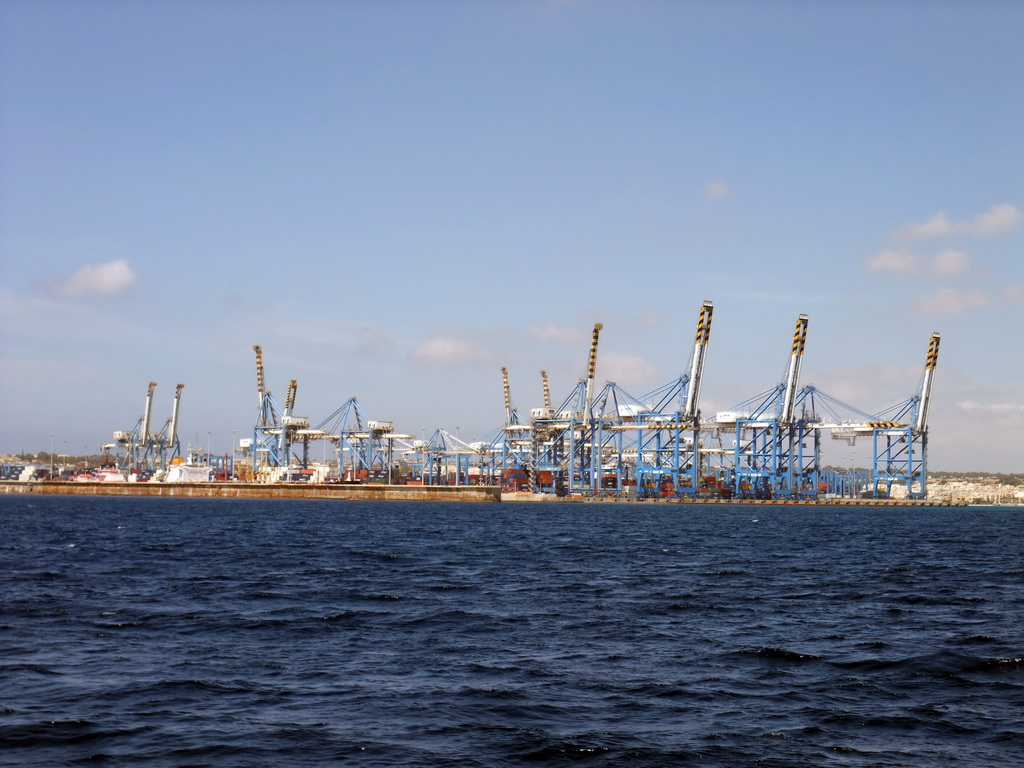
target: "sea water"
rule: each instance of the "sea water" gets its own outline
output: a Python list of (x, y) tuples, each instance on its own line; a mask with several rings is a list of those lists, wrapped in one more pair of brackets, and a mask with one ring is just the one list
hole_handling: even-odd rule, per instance
[(1024, 509), (723, 506), (656, 504), (469, 504), (338, 501), (263, 501), (4, 496), (0, 506), (0, 764), (16, 766), (517, 766), (526, 765), (788, 767), (799, 766), (1024, 766)]

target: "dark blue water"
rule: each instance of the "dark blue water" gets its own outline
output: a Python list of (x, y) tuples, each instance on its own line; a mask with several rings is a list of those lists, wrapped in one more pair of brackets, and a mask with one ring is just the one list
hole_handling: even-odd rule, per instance
[(31, 497), (0, 496), (0, 764), (140, 766), (511, 766), (532, 765), (655, 766), (1024, 766), (1024, 509), (898, 509), (569, 504), (420, 504)]

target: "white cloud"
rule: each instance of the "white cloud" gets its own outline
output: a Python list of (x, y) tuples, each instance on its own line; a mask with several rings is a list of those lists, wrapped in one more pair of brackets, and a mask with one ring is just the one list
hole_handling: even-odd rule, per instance
[(997, 403), (983, 404), (968, 400), (955, 403), (959, 409), (966, 411), (970, 413), (980, 412), (997, 413), (995, 414), (1005, 413), (1024, 412), (1024, 404), (1010, 403)]
[(885, 272), (905, 276), (920, 275), (936, 279), (947, 279), (967, 273), (971, 266), (971, 256), (965, 252), (951, 249), (945, 250), (933, 256), (928, 256), (905, 249), (883, 249), (865, 262), (865, 268), (870, 272)]
[(570, 326), (545, 325), (530, 327), (527, 332), (529, 337), (532, 341), (545, 343), (550, 342), (562, 344), (577, 344), (586, 341), (588, 337), (581, 329)]
[(705, 185), (704, 190), (705, 196), (711, 200), (717, 200), (725, 198), (730, 194), (731, 190), (728, 184), (721, 181), (714, 181)]
[(988, 212), (980, 214), (968, 226), (970, 234), (985, 236), (998, 235), (1012, 230), (1016, 228), (1024, 216), (1024, 212), (1009, 204), (1000, 204), (992, 207)]
[(1001, 304), (1009, 304), (1024, 303), (1024, 291), (1018, 285), (1008, 285), (996, 293), (987, 293), (977, 289), (959, 291), (949, 288), (945, 288), (928, 295), (918, 297), (914, 303), (914, 308), (924, 314), (959, 314), (967, 310)]
[(944, 212), (939, 212), (924, 222), (906, 224), (895, 232), (894, 236), (901, 239), (926, 239), (954, 235), (955, 227)]
[(909, 223), (897, 229), (893, 234), (900, 239), (926, 239), (948, 237), (957, 235), (992, 236), (1006, 233), (1016, 228), (1024, 217), (1024, 213), (1013, 205), (1005, 203), (995, 205), (986, 212), (979, 214), (972, 219), (955, 222), (950, 220), (946, 212), (938, 212), (926, 221)]
[(414, 362), (424, 365), (453, 366), (476, 363), (489, 362), (493, 359), (490, 353), (473, 343), (467, 340), (444, 336), (439, 336), (422, 343), (412, 350), (411, 355)]
[(953, 250), (945, 250), (934, 256), (929, 266), (932, 276), (940, 278), (948, 278), (963, 274), (969, 270), (971, 263), (971, 257), (965, 252)]
[(366, 329), (357, 340), (353, 353), (360, 358), (369, 359), (376, 359), (389, 356), (395, 351), (396, 345), (394, 341), (387, 333)]
[(934, 314), (947, 315), (958, 314), (971, 309), (987, 306), (993, 303), (992, 297), (977, 289), (961, 291), (945, 288), (931, 294), (918, 297), (914, 303), (914, 309), (923, 314)]
[(899, 274), (913, 274), (919, 267), (922, 261), (922, 255), (903, 250), (886, 249), (878, 253), (866, 262), (866, 267), (869, 272), (891, 272)]
[(924, 314), (937, 314), (946, 315), (959, 314), (968, 310), (986, 306), (991, 303), (991, 298), (981, 291), (976, 289), (963, 291), (945, 288), (931, 294), (918, 297), (913, 304), (916, 310)]
[(645, 387), (657, 381), (658, 371), (640, 357), (618, 353), (606, 353), (599, 356), (598, 361), (599, 369), (603, 378), (616, 383), (627, 389), (641, 386)]
[(639, 327), (647, 329), (661, 327), (665, 322), (666, 318), (661, 312), (653, 311), (640, 316), (635, 319)]
[(1024, 291), (1018, 285), (1006, 285), (999, 294), (1000, 300), (1006, 303), (1024, 303)]
[(138, 283), (138, 277), (130, 263), (124, 258), (108, 262), (84, 265), (71, 274), (52, 285), (52, 294), (62, 298), (79, 297), (98, 297), (102, 298), (123, 296), (129, 294)]
[[(272, 318), (276, 333), (267, 329), (266, 335), (280, 335), (288, 344), (289, 349), (297, 349), (306, 345), (321, 345), (330, 349), (339, 349), (363, 359), (379, 359), (391, 356), (396, 351), (397, 343), (393, 336), (384, 328), (376, 326), (350, 325), (332, 317), (308, 313), (300, 317)], [(321, 356), (325, 366), (333, 366), (333, 360), (328, 356)], [(299, 353), (296, 358), (307, 362), (305, 353)]]

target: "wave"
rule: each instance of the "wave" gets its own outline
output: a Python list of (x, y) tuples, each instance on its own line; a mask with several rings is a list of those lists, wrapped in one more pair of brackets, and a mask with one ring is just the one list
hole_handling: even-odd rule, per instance
[(759, 648), (736, 651), (736, 655), (747, 656), (776, 661), (799, 662), (807, 662), (821, 660), (820, 656), (813, 654), (802, 653), (777, 647), (763, 647)]

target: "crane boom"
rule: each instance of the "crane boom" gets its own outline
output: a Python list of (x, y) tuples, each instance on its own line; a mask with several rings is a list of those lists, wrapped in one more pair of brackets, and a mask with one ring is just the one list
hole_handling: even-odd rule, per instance
[(798, 319), (793, 339), (791, 358), (785, 386), (783, 403), (779, 419), (780, 424), (790, 424), (792, 420), (797, 386), (807, 333), (808, 319), (807, 314), (801, 314)]
[(150, 425), (153, 393), (157, 382), (149, 382), (145, 408), (139, 439), (140, 443), (147, 444), (150, 438)]
[(259, 426), (266, 426), (266, 420), (264, 410), (264, 403), (265, 385), (262, 352), (261, 346), (256, 345), (252, 346), (256, 356), (256, 366), (259, 416)]
[(596, 323), (593, 330), (592, 340), (590, 348), (586, 382), (585, 403), (585, 411), (583, 417), (588, 420), (591, 418), (591, 412), (593, 392), (593, 388), (596, 366), (599, 335), (603, 327), (603, 323)]
[(512, 408), (511, 403), (510, 391), (507, 368), (502, 366), (501, 370), (503, 382), (504, 403), (505, 411), (505, 425), (510, 426)]
[(545, 409), (550, 409), (551, 407), (549, 383), (547, 374), (545, 370), (541, 370), (540, 373), (542, 378), (543, 396), (543, 405)]
[(294, 407), (297, 391), (297, 380), (291, 380), (289, 386), (286, 396), (285, 407), (285, 411), (287, 415), (290, 415)]
[(699, 418), (698, 398), (703, 372), (705, 357), (710, 334), (713, 309), (713, 302), (705, 301), (702, 306), (698, 321), (692, 363), (687, 388), (687, 397), (682, 418), (686, 420), (695, 420)]
[(177, 384), (172, 410), (172, 414), (169, 428), (168, 441), (168, 445), (175, 445), (177, 438), (177, 433), (179, 410), (179, 403), (181, 394), (184, 384)]
[(937, 362), (940, 340), (940, 333), (934, 332), (931, 337), (927, 354), (918, 407), (917, 418), (914, 427), (915, 433), (924, 433), (927, 429), (927, 417), (930, 400), (933, 377)]
[(256, 355), (257, 390), (258, 390), (259, 405), (261, 406), (263, 395), (265, 391), (264, 380), (264, 371), (261, 346), (254, 344), (253, 349)]

